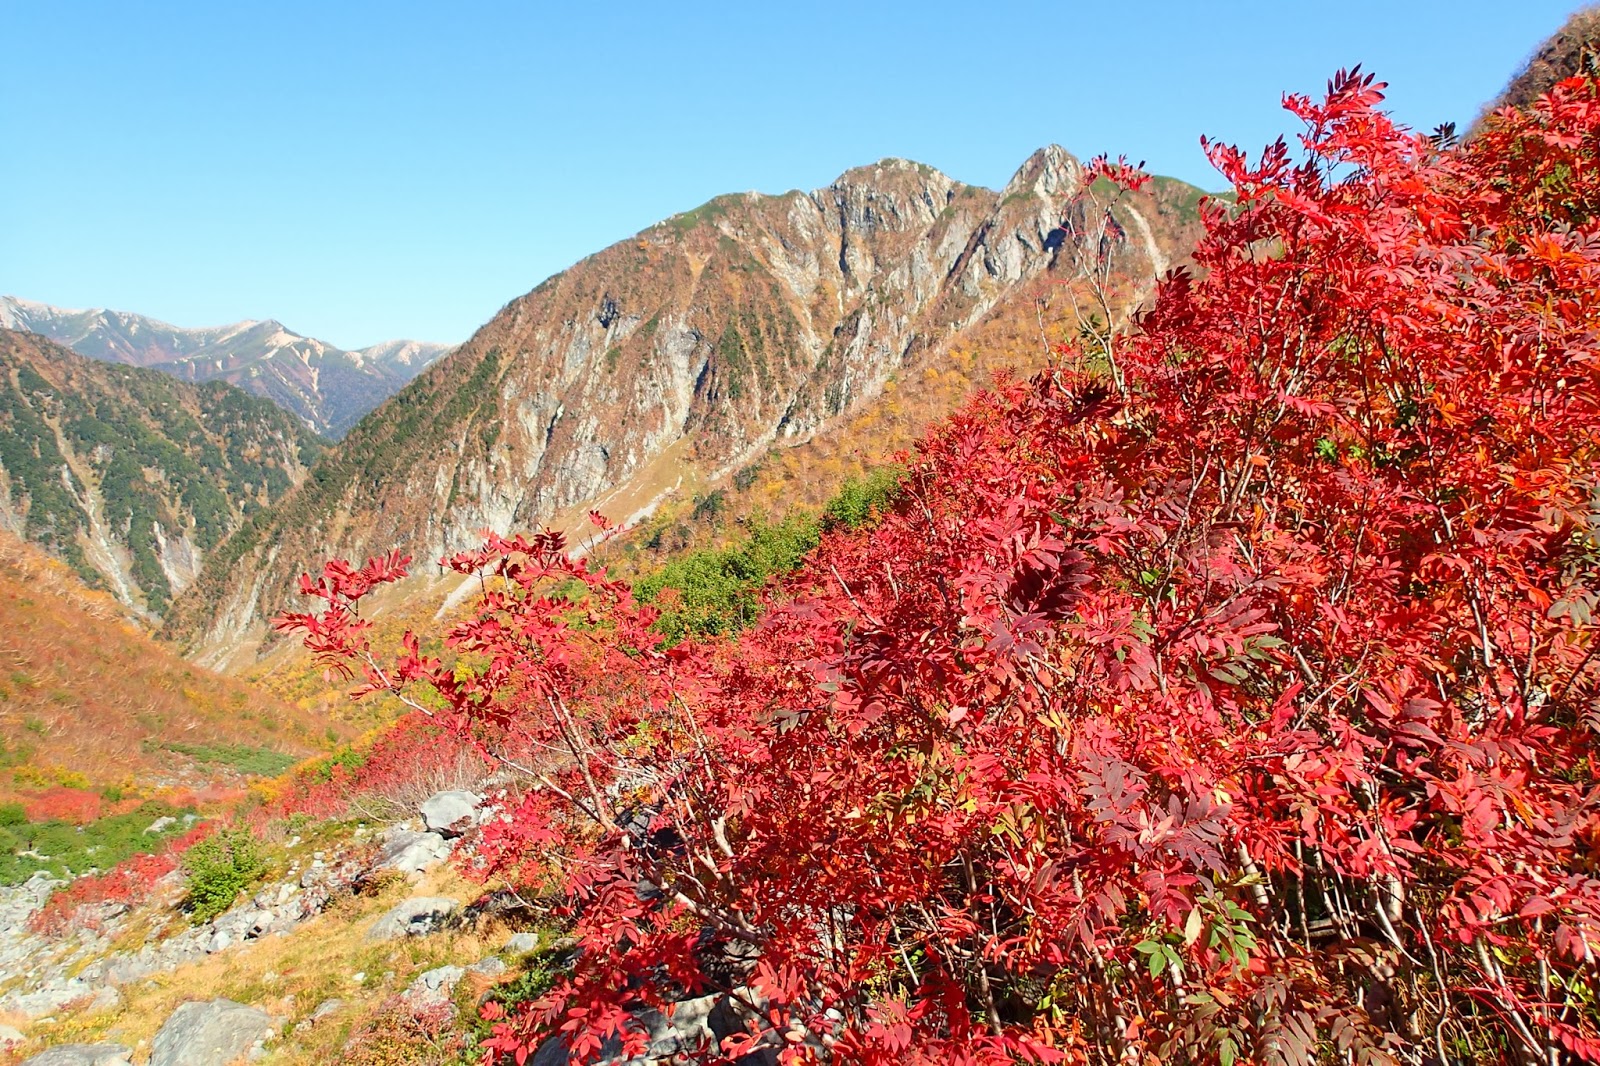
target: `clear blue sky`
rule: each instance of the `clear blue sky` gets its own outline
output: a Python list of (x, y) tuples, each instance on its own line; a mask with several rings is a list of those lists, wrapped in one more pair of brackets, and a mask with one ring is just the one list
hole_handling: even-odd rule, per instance
[(66, 306), (112, 306), (195, 326), (266, 316), (348, 348), (396, 336), (460, 341), (508, 301), (582, 256), (724, 191), (822, 187), (845, 168), (892, 155), (920, 159), (966, 182), (998, 187), (1035, 147), (1055, 141), (1082, 157), (1109, 150), (1210, 188), (1216, 183), (1196, 144), (1203, 133), (1255, 148), (1292, 127), (1278, 105), (1283, 90), (1317, 91), (1336, 67), (1361, 62), (1388, 81), (1395, 114), (1416, 128), (1469, 120), (1578, 0), (1336, 0), (1332, 2), (1006, 2), (603, 3), (109, 2), (0, 0), (0, 291)]

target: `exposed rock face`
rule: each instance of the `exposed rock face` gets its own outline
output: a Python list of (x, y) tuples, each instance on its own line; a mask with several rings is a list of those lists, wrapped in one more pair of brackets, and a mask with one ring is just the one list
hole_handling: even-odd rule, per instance
[(275, 1034), (275, 1020), (263, 1011), (224, 998), (203, 1002), (188, 1002), (178, 1007), (154, 1037), (148, 1066), (228, 1066)]
[(275, 320), (247, 321), (215, 328), (185, 329), (130, 312), (65, 309), (13, 297), (0, 297), (0, 327), (35, 332), (93, 359), (155, 369), (188, 382), (222, 380), (267, 399), (300, 417), (311, 430), (336, 438), (432, 362), (450, 350), (449, 345), (398, 339), (351, 352), (293, 332)]
[[(295, 576), (334, 555), (355, 558), (397, 547), (427, 562), (476, 542), (481, 529), (517, 531), (576, 517), (592, 505), (619, 520), (645, 509), (685, 473), (711, 480), (730, 474), (773, 445), (802, 443), (847, 410), (878, 398), (891, 377), (931, 359), (1004, 300), (1029, 299), (1054, 269), (1065, 269), (1063, 216), (1083, 177), (1080, 164), (1058, 147), (1037, 151), (1000, 192), (963, 185), (927, 166), (895, 159), (849, 171), (829, 186), (809, 193), (725, 195), (596, 254), (511, 303), (457, 352), (431, 368), (350, 434), (303, 489), (229, 546), (230, 565), (209, 570), (168, 630), (201, 655), (261, 629), (261, 621), (290, 602)], [(1146, 196), (1117, 210), (1141, 213), (1149, 240), (1135, 241), (1130, 268), (1147, 284), (1162, 260), (1180, 255), (1193, 222)]]

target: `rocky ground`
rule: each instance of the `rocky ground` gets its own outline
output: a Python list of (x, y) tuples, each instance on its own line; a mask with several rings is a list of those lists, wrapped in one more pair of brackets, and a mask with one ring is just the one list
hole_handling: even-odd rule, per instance
[[(277, 873), (212, 921), (194, 925), (178, 906), (185, 890), (180, 872), (168, 875), (137, 905), (105, 904), (76, 915), (75, 932), (55, 939), (30, 931), (29, 922), (58, 883), (43, 875), (0, 893), (0, 1024), (0, 1063), (29, 1066), (226, 1066), (235, 1062), (460, 1065), (482, 1061), (471, 1030), (479, 1003), (498, 989), (527, 989), (571, 959), (572, 943), (515, 897), (461, 876), (458, 861), (485, 814), (482, 797), (462, 790), (434, 794), (409, 821), (310, 828), (281, 842)], [(686, 999), (667, 1016), (653, 1010), (636, 1016), (653, 1038), (648, 1052), (629, 1066), (666, 1064), (687, 1048), (725, 1037), (741, 1024), (724, 996)], [(553, 1040), (529, 1060), (539, 1066), (565, 1066), (568, 1054)], [(776, 1062), (769, 1052), (747, 1056), (747, 1066)]]
[[(348, 907), (368, 885), (394, 883), (372, 900), (403, 896), (365, 928), (364, 943), (384, 944), (432, 937), (462, 911), (463, 882), (454, 896), (408, 894), (432, 875), (450, 880), (447, 863), (481, 815), (481, 797), (468, 792), (445, 792), (428, 799), (414, 820), (382, 826), (359, 825), (337, 842), (318, 848), (296, 836), (284, 842), (284, 871), (212, 921), (193, 926), (176, 907), (183, 893), (182, 875), (176, 871), (157, 883), (149, 899), (136, 904), (102, 904), (76, 916), (75, 933), (56, 939), (31, 931), (29, 921), (60, 883), (41, 873), (21, 886), (0, 890), (0, 1016), (13, 1024), (0, 1026), (0, 1053), (30, 1066), (103, 1066), (136, 1062), (156, 1066), (219, 1066), (242, 1059), (304, 1060), (292, 1053), (291, 1016), (223, 997), (206, 997), (199, 973), (260, 953), (269, 942), (291, 942), (333, 906)], [(133, 1042), (55, 1042), (51, 1037), (79, 1030), (93, 1031), (99, 1019), (110, 1034), (146, 989), (178, 989), (184, 1000), (163, 1019), (151, 1037)], [(445, 1005), (464, 977), (499, 978), (511, 969), (499, 953), (423, 971), (398, 997), (421, 1008)], [(341, 1011), (347, 1001), (330, 995), (292, 1025), (302, 1035)], [(537, 946), (536, 933), (511, 937), (507, 952), (513, 957)], [(348, 975), (357, 989), (368, 989), (367, 973)], [(378, 977), (380, 987), (393, 976)]]

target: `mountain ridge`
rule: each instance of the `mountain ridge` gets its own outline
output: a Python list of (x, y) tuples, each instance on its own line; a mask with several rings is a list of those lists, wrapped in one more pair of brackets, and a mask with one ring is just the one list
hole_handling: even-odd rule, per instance
[(450, 345), (404, 339), (389, 340), (351, 351), (293, 331), (276, 319), (249, 319), (221, 326), (185, 328), (137, 313), (99, 308), (76, 310), (12, 296), (0, 296), (0, 327), (38, 333), (85, 356), (109, 362), (155, 369), (185, 381), (224, 380), (286, 408), (317, 433), (336, 438), (430, 363), (452, 350)]
[[(334, 555), (357, 557), (397, 546), (424, 561), (469, 545), (482, 529), (510, 530), (563, 521), (596, 505), (618, 520), (640, 516), (686, 483), (723, 479), (770, 449), (808, 441), (846, 412), (875, 400), (892, 377), (932, 358), (1008, 299), (1028, 300), (1035, 285), (1064, 280), (1069, 238), (1062, 221), (1084, 180), (1084, 166), (1057, 145), (1035, 151), (1000, 191), (965, 185), (924, 164), (892, 158), (848, 170), (828, 186), (807, 192), (727, 194), (655, 224), (553, 275), (507, 305), (455, 352), (435, 364), (356, 426), (283, 503), (255, 517), (218, 552), (168, 622), (167, 633), (204, 655), (236, 642), (289, 602), (295, 575)], [(1176, 195), (1135, 194), (1118, 204), (1114, 241), (1142, 289), (1191, 246), (1199, 190), (1184, 185)]]
[(221, 381), (189, 384), (152, 370), (89, 359), (36, 334), (0, 329), (0, 527), (8, 528), (61, 558), (88, 582), (111, 591), (125, 606), (159, 617), (171, 597), (198, 574), (205, 553), (218, 546), (245, 516), (276, 501), (301, 479), (324, 445), (287, 411)]

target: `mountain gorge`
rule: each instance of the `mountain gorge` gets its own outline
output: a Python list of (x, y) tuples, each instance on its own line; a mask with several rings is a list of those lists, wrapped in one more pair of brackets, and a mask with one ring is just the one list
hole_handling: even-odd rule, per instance
[(0, 528), (9, 529), (65, 560), (87, 583), (111, 591), (123, 604), (156, 616), (199, 572), (205, 553), (217, 546), (246, 517), (279, 500), (300, 481), (325, 445), (295, 418), (273, 404), (219, 381), (191, 385), (156, 371), (89, 360), (34, 334), (0, 330)]
[(128, 312), (102, 310), (70, 310), (12, 297), (0, 297), (0, 327), (37, 333), (92, 359), (154, 369), (188, 382), (221, 380), (271, 401), (298, 416), (312, 431), (335, 439), (345, 434), (357, 421), (452, 347), (448, 345), (397, 339), (350, 352), (296, 333), (274, 320), (246, 321), (220, 327), (187, 329)]
[(219, 552), (169, 621), (168, 632), (198, 649), (219, 648), (261, 630), (262, 621), (290, 601), (295, 575), (331, 556), (359, 557), (396, 546), (424, 561), (469, 545), (485, 527), (503, 531), (567, 523), (592, 506), (619, 520), (642, 516), (667, 495), (723, 480), (776, 448), (802, 444), (879, 398), (895, 377), (938, 362), (953, 343), (994, 314), (1034, 316), (1036, 298), (1079, 274), (1086, 240), (1090, 257), (1116, 252), (1132, 299), (1193, 244), (1199, 190), (1170, 180), (1120, 202), (1106, 233), (1067, 216), (1085, 181), (1081, 163), (1056, 146), (1035, 153), (999, 192), (962, 184), (926, 165), (893, 159), (848, 171), (825, 189), (779, 195), (741, 194), (719, 197), (592, 256), (512, 302), (455, 353), (429, 369), (351, 432), (280, 505), (255, 517)]

